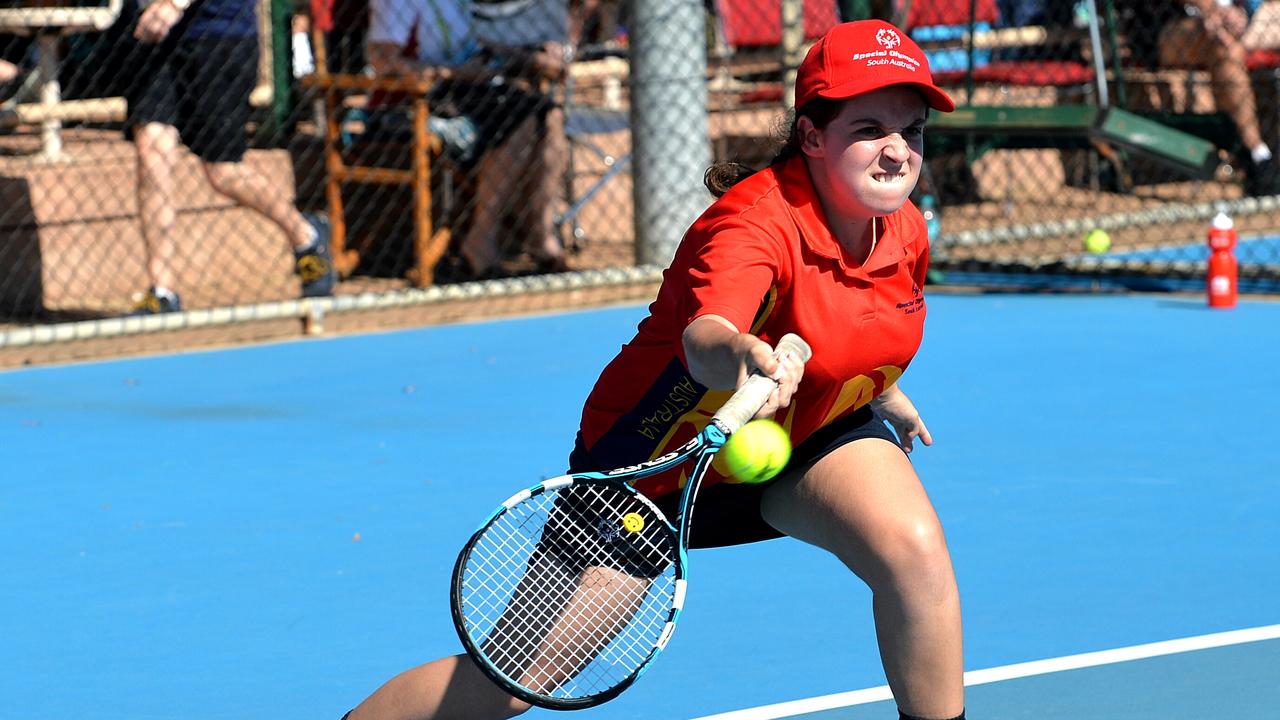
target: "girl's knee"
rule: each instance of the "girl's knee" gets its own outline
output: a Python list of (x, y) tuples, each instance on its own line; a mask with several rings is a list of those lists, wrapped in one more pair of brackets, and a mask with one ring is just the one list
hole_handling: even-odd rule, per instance
[(203, 162), (202, 166), (206, 177), (211, 186), (217, 191), (225, 194), (225, 189), (231, 181), (231, 175), (228, 168), (222, 163)]
[(894, 531), (894, 535), (887, 540), (882, 559), (886, 571), (884, 581), (915, 596), (942, 599), (956, 594), (956, 583), (946, 542), (942, 529), (936, 521), (903, 522)]

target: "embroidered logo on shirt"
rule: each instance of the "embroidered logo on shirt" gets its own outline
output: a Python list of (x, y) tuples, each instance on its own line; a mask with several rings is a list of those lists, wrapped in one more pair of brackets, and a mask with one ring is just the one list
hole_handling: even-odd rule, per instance
[(924, 308), (924, 299), (921, 295), (921, 291), (918, 285), (913, 280), (911, 290), (913, 299), (903, 302), (898, 303), (894, 306), (901, 311), (905, 315), (913, 314)]

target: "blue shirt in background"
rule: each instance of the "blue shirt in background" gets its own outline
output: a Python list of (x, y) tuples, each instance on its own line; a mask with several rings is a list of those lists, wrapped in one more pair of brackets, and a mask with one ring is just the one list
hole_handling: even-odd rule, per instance
[(257, 5), (256, 0), (196, 0), (185, 13), (185, 36), (189, 38), (213, 39), (226, 38), (249, 38), (258, 36)]

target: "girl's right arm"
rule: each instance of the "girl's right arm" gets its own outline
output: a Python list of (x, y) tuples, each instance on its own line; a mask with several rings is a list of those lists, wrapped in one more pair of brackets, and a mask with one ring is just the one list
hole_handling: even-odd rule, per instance
[(803, 375), (803, 363), (789, 357), (775, 358), (772, 347), (753, 335), (739, 332), (727, 319), (716, 315), (704, 315), (697, 318), (686, 327), (682, 339), (689, 370), (694, 380), (713, 390), (731, 390), (741, 385), (751, 373), (758, 371), (777, 380), (779, 384), (769, 400), (756, 417), (770, 417), (780, 408), (787, 407), (793, 394)]

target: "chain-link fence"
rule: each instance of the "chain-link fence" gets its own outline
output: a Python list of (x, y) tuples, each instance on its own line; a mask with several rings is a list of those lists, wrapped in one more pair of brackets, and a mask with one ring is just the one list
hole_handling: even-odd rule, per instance
[[(1138, 288), (1190, 288), (1203, 285), (1206, 231), (1211, 217), (1221, 210), (1233, 215), (1241, 232), (1250, 238), (1238, 248), (1245, 287), (1273, 292), (1280, 265), (1280, 242), (1268, 235), (1279, 226), (1273, 197), (1280, 189), (1271, 150), (1280, 140), (1277, 99), (1280, 62), (1270, 28), (1277, 18), (1260, 3), (1096, 1), (1076, 2), (974, 2), (973, 27), (956, 26), (968, 18), (969, 3), (919, 3), (915, 35), (927, 46), (952, 45), (934, 53), (935, 73), (967, 107), (934, 123), (928, 138), (928, 175), (922, 189), (939, 208), (941, 232), (934, 249), (938, 268), (1013, 273), (1025, 284), (1080, 280), (1085, 288), (1105, 278)], [(1109, 232), (1110, 242), (1086, 251), (1081, 240), (1095, 227)]]
[[(16, 329), (156, 311), (155, 294), (180, 296), (186, 322), (209, 322), (455, 298), (490, 299), (482, 313), (536, 308), (535, 293), (652, 282), (686, 224), (712, 200), (701, 186), (701, 170), (718, 159), (760, 167), (769, 162), (786, 119), (793, 69), (808, 44), (843, 17), (882, 16), (909, 30), (962, 108), (933, 118), (926, 136), (926, 170), (914, 199), (930, 217), (936, 278), (943, 282), (1119, 282), (1140, 288), (1203, 284), (1207, 220), (1225, 209), (1239, 226), (1242, 288), (1273, 293), (1280, 284), (1280, 174), (1269, 154), (1280, 149), (1280, 19), (1274, 2), (954, 0), (706, 0), (310, 0), (158, 0), (142, 7), (133, 0), (5, 0), (0, 5), (0, 318)], [(306, 248), (317, 235), (330, 248), (339, 279), (333, 289), (316, 285)], [(1095, 227), (1108, 231), (1110, 244), (1083, 248), (1082, 237)]]

